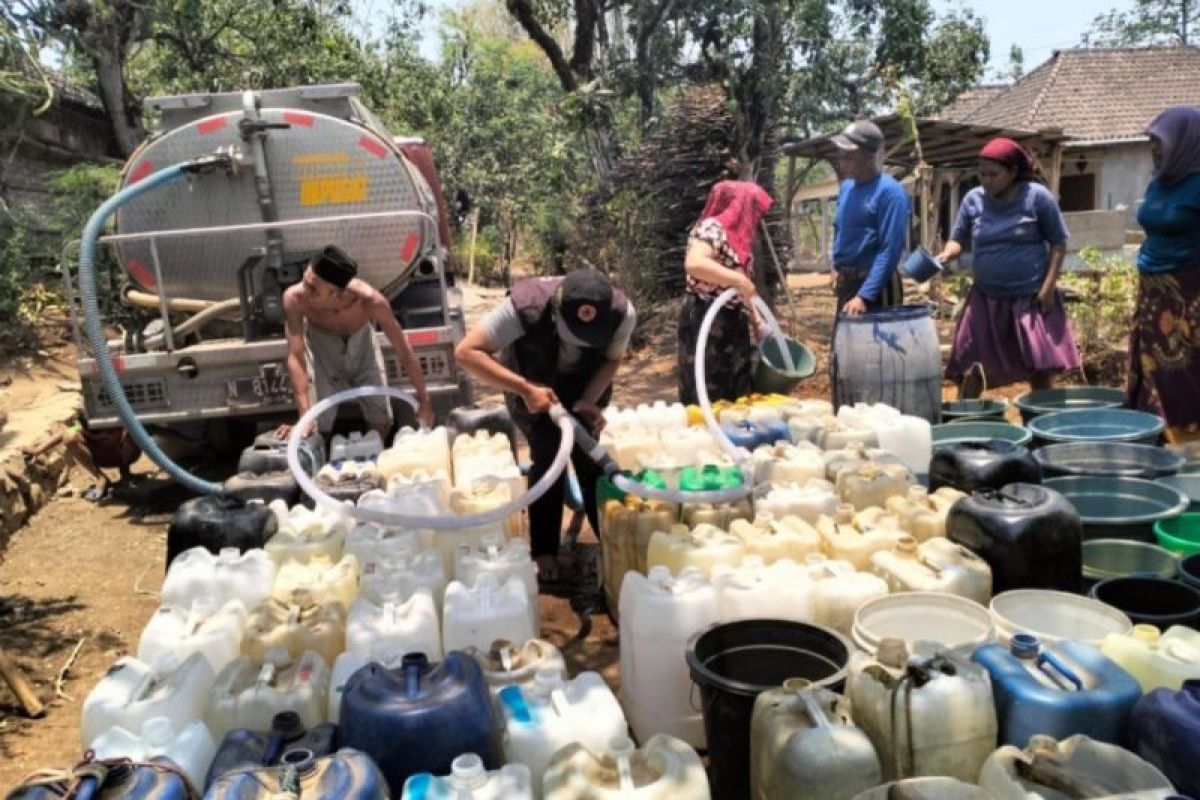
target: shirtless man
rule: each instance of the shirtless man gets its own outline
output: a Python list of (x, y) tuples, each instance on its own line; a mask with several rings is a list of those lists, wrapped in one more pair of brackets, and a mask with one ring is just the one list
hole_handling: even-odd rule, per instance
[[(299, 416), (303, 417), (316, 401), (310, 396), (310, 366), (317, 400), (351, 387), (387, 385), (382, 354), (376, 342), (372, 322), (379, 324), (410, 379), (420, 404), (416, 415), (421, 425), (433, 425), (433, 410), (417, 360), (385, 296), (357, 277), (357, 263), (336, 246), (328, 246), (310, 260), (301, 282), (288, 288), (283, 295), (288, 347), (288, 367)], [(366, 423), (385, 439), (392, 426), (391, 403), (386, 395), (358, 399)], [(325, 436), (331, 432), (337, 413), (336, 406), (318, 416), (318, 430)], [(291, 425), (281, 426), (279, 436), (290, 434)]]

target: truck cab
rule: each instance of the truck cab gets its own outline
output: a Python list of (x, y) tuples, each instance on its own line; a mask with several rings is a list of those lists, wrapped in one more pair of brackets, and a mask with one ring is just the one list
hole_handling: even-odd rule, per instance
[[(357, 84), (161, 97), (146, 101), (162, 122), (126, 163), (121, 182), (126, 187), (169, 165), (217, 153), (227, 168), (193, 175), (146, 192), (118, 209), (114, 232), (102, 238), (120, 285), (119, 302), (102, 303), (111, 354), (127, 398), (143, 424), (152, 430), (175, 430), (194, 438), (232, 421), (295, 420), (295, 409), (287, 368), (281, 293), (300, 279), (308, 259), (328, 244), (337, 245), (359, 262), (359, 276), (387, 297), (416, 354), (439, 417), (470, 400), (470, 383), (453, 359), (454, 346), (466, 332), (462, 296), (456, 287), (447, 207), (429, 147), (420, 139), (393, 136), (360, 100)], [(115, 406), (98, 379), (96, 363), (74, 325), (85, 408), (91, 426), (120, 425)], [(384, 336), (376, 330), (391, 386), (411, 386)], [(68, 293), (77, 323), (79, 306), (68, 269)]]

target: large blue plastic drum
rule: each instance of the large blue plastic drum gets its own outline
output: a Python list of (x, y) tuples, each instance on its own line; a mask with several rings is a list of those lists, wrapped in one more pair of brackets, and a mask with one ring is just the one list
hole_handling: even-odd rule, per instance
[(901, 306), (856, 316), (840, 315), (835, 332), (831, 365), (831, 380), (835, 407), (857, 403), (884, 403), (908, 414), (926, 419), (932, 424), (939, 424), (941, 416), (941, 362), (937, 329), (927, 306)]

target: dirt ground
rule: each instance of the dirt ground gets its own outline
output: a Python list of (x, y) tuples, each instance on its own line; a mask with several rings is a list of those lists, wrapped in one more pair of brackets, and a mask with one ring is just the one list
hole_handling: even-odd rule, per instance
[[(117, 658), (135, 652), (141, 630), (157, 604), (163, 569), (165, 533), (171, 514), (187, 495), (144, 458), (134, 469), (143, 477), (138, 485), (97, 506), (77, 496), (86, 483), (82, 474), (5, 545), (0, 541), (0, 648), (19, 664), (48, 708), (44, 718), (27, 720), (6, 688), (0, 683), (0, 788), (8, 787), (35, 769), (68, 767), (79, 758), (78, 723), (82, 701), (95, 683)], [(36, 442), (54, 422), (69, 415), (78, 400), (70, 346), (60, 342), (22, 362), (9, 359), (0, 371), (0, 412), (8, 411), (10, 422), (0, 430), (0, 449)], [(580, 617), (566, 597), (541, 596), (542, 635), (562, 648), (574, 670), (595, 669), (616, 685), (618, 659), (617, 632), (604, 614), (589, 613), (587, 599), (576, 604)], [(614, 402), (623, 405), (675, 397), (675, 314), (668, 308), (642, 325), (634, 353), (618, 379)], [(796, 396), (829, 397), (829, 383), (826, 373), (833, 296), (825, 276), (792, 276), (800, 307), (793, 334), (813, 348), (819, 360), (818, 373), (795, 390)], [(503, 295), (498, 289), (468, 291), (468, 315), (475, 319)], [(596, 542), (586, 527), (578, 545), (586, 573), (594, 573)], [(1013, 397), (1028, 388), (1015, 385), (995, 394)], [(79, 644), (78, 654), (64, 675), (63, 670)], [(219, 473), (223, 465), (206, 465), (205, 470)]]

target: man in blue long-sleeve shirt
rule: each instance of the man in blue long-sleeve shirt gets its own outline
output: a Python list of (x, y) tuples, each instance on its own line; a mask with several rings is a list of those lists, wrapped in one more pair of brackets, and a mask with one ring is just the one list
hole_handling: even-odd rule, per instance
[(838, 308), (842, 313), (856, 315), (872, 309), (897, 305), (903, 302), (901, 283), (896, 268), (905, 250), (911, 205), (902, 186), (892, 177), (881, 172), (884, 137), (879, 128), (870, 121), (855, 121), (831, 140), (838, 147), (838, 168), (842, 178), (834, 224), (833, 262)]

